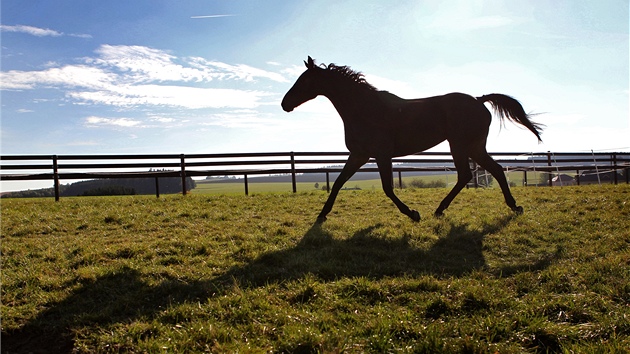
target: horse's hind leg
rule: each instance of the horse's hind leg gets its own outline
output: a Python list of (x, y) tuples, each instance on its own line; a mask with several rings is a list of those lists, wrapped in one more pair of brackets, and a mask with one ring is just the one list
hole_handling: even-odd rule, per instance
[(453, 188), (448, 194), (442, 201), (439, 206), (436, 210), (434, 214), (436, 217), (440, 217), (443, 215), (443, 211), (448, 208), (448, 207), (452, 201), (457, 195), (466, 185), (472, 178), (472, 174), (468, 162), (468, 156), (462, 152), (451, 148), (454, 163), (457, 170), (458, 178), (456, 185)]
[(515, 212), (519, 214), (523, 213), (523, 209), (521, 206), (517, 206), (516, 202), (511, 193), (508, 185), (507, 180), (503, 172), (503, 168), (484, 150), (481, 152), (473, 154), (472, 158), (483, 168), (491, 174), (497, 181), (503, 193), (505, 200), (506, 204)]

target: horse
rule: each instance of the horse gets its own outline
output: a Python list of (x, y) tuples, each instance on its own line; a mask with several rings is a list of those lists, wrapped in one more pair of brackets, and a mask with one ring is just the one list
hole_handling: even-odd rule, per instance
[(476, 97), (458, 92), (426, 98), (404, 99), (386, 91), (380, 91), (367, 82), (363, 74), (346, 66), (316, 64), (310, 56), (304, 62), (306, 69), (286, 94), (281, 103), (283, 111), (290, 112), (300, 105), (321, 95), (327, 97), (336, 109), (343, 121), (346, 146), (350, 153), (341, 173), (335, 181), (329, 196), (316, 221), (320, 223), (325, 221), (342, 186), (371, 158), (375, 158), (384, 191), (401, 212), (417, 223), (420, 219), (419, 211), (409, 209), (393, 192), (392, 158), (409, 155), (429, 149), (447, 139), (458, 176), (456, 184), (435, 210), (434, 215), (439, 218), (457, 195), (472, 178), (468, 159), (473, 160), (492, 175), (499, 184), (508, 207), (517, 214), (523, 214), (523, 208), (517, 204), (510, 191), (503, 169), (486, 151), (486, 142), (492, 115), (483, 103), (488, 102), (499, 117), (502, 125), (506, 119), (527, 127), (541, 141), (542, 124), (533, 122), (517, 100), (507, 95), (494, 93)]

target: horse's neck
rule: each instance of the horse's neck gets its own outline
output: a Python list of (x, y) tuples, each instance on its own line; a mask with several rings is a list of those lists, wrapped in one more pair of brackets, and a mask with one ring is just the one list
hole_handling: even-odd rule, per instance
[(344, 86), (343, 84), (332, 88), (325, 95), (335, 107), (345, 124), (351, 124), (359, 120), (368, 119), (376, 113), (383, 110), (385, 104), (378, 95), (380, 91), (371, 90), (353, 85)]

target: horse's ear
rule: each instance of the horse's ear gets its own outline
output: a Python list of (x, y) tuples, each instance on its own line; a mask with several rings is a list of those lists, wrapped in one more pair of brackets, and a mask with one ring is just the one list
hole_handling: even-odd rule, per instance
[(315, 65), (314, 61), (309, 55), (308, 57), (308, 61), (306, 61), (304, 62), (306, 67), (308, 68), (306, 69), (310, 69), (314, 67)]

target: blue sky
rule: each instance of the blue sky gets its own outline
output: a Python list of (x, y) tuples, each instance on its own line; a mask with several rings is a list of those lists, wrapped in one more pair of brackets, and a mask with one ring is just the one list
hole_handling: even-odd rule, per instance
[[(628, 0), (583, 1), (579, 0), (539, 1), (450, 0), (442, 1), (256, 1), (252, 0), (148, 1), (39, 1), (1, 0), (1, 154), (200, 153), (291, 151), (345, 151), (342, 122), (326, 98), (315, 99), (289, 114), (281, 110), (279, 102), (304, 68), (302, 62), (309, 54), (319, 62), (346, 65), (363, 72), (370, 84), (408, 99), (458, 91), (478, 96), (495, 92), (509, 94), (520, 100), (527, 112), (543, 113), (534, 118), (547, 125), (541, 145), (531, 133), (509, 124), (502, 129), (495, 119), (488, 140), (488, 151), (630, 151)], [(436, 151), (448, 151), (447, 145), (439, 145)]]

